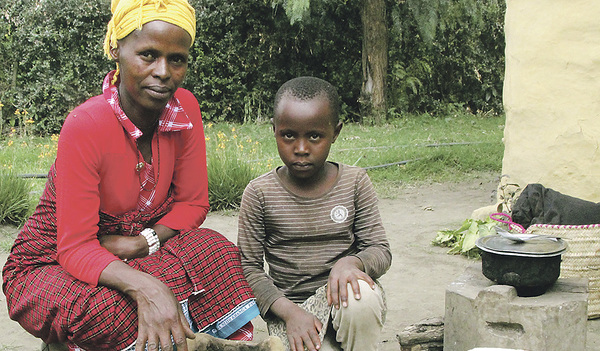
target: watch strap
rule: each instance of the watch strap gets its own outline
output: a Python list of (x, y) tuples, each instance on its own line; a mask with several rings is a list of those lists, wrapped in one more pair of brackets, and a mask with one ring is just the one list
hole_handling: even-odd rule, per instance
[(149, 248), (149, 252), (148, 255), (150, 255), (156, 252), (160, 247), (160, 241), (154, 229), (150, 228), (146, 228), (139, 234), (142, 235), (146, 240)]

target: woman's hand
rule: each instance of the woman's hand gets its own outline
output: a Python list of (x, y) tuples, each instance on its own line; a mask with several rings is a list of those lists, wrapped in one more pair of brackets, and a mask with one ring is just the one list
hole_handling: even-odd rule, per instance
[[(111, 235), (102, 235), (98, 237), (100, 245), (107, 249), (107, 250), (121, 259), (133, 259), (147, 256), (149, 252), (148, 244), (145, 238), (141, 235), (133, 236)], [(179, 232), (162, 225), (158, 224), (153, 227), (159, 238), (161, 245)]]
[(375, 289), (375, 284), (373, 279), (364, 272), (364, 267), (361, 260), (355, 256), (348, 256), (342, 258), (335, 263), (329, 275), (327, 287), (327, 300), (329, 305), (333, 305), (336, 309), (340, 309), (340, 302), (343, 307), (347, 307), (348, 297), (348, 283), (350, 283), (354, 294), (354, 298), (358, 300), (360, 299), (360, 289), (358, 281), (359, 279), (368, 283), (372, 289)]
[(270, 308), (271, 312), (283, 320), (286, 324), (287, 335), (290, 345), (292, 351), (303, 351), (305, 346), (310, 351), (317, 351), (321, 346), (319, 334), (323, 326), (321, 322), (313, 315), (307, 312), (285, 297), (276, 300)]
[(140, 235), (136, 236), (108, 235), (102, 235), (98, 237), (100, 245), (107, 249), (107, 250), (121, 259), (131, 259), (145, 257), (148, 253), (148, 244), (144, 237)]
[(134, 294), (138, 309), (138, 337), (136, 341), (136, 350), (143, 351), (147, 341), (148, 350), (158, 350), (159, 346), (164, 351), (168, 351), (173, 350), (172, 342), (176, 345), (178, 350), (187, 351), (187, 343), (186, 339), (195, 337), (181, 309), (181, 306), (167, 286), (158, 281), (158, 283), (151, 287)]
[(148, 274), (136, 270), (121, 261), (113, 261), (102, 272), (99, 279), (99, 284), (118, 290), (128, 295), (136, 301), (138, 316), (138, 337), (136, 341), (136, 350), (143, 350), (147, 342), (149, 350), (158, 350), (159, 345), (162, 350), (169, 351), (173, 349), (174, 342), (178, 351), (187, 351), (187, 345), (186, 338), (195, 338), (194, 332), (190, 328), (179, 303), (171, 291), (164, 283)]

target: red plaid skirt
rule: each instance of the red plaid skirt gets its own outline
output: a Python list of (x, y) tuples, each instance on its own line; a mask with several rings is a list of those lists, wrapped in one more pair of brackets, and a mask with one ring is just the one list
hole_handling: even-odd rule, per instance
[[(120, 350), (132, 344), (137, 339), (137, 313), (135, 301), (120, 292), (101, 286), (93, 287), (72, 277), (56, 261), (55, 172), (53, 167), (39, 205), (16, 239), (3, 271), (3, 291), (6, 296), (10, 318), (19, 322), (24, 329), (48, 343), (63, 342), (73, 343), (84, 349), (95, 350)], [(244, 278), (237, 247), (220, 234), (210, 229), (200, 228), (180, 233), (167, 241), (155, 254), (126, 262), (133, 268), (149, 273), (169, 286), (179, 301), (187, 299), (191, 317), (197, 324), (200, 330), (214, 322), (241, 303), (253, 297), (251, 290)], [(150, 213), (132, 212), (118, 218), (102, 213), (99, 225), (101, 234), (138, 235), (142, 229), (153, 224), (168, 211), (173, 200), (170, 198), (158, 208)]]

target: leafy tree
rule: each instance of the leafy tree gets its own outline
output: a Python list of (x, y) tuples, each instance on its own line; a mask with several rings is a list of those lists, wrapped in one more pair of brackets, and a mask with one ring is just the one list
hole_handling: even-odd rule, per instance
[[(197, 16), (197, 39), (191, 50), (191, 61), (184, 87), (196, 93), (206, 120), (235, 122), (262, 121), (270, 119), (274, 92), (285, 80), (302, 75), (318, 76), (335, 84), (342, 98), (343, 118), (348, 121), (360, 121), (366, 105), (362, 103), (363, 71), (363, 27), (361, 17), (362, 0), (325, 0), (309, 2), (305, 0), (280, 0), (273, 6), (273, 0), (251, 1), (193, 0)], [(384, 76), (386, 83), (385, 108), (381, 107), (391, 119), (407, 113), (445, 113), (461, 110), (502, 112), (501, 96), (504, 62), (504, 45), (503, 24), (505, 3), (498, 0), (385, 0), (389, 66)], [(101, 91), (101, 80), (115, 66), (103, 54), (102, 44), (110, 14), (107, 0), (14, 0), (0, 2), (0, 104), (1, 126), (18, 125), (23, 122), (14, 112), (26, 110), (35, 130), (41, 134), (58, 132), (69, 110)], [(301, 13), (301, 17), (290, 17), (288, 13)], [(287, 8), (297, 3), (300, 8)]]
[(9, 96), (8, 92), (15, 79), (14, 74), (14, 61), (10, 55), (12, 44), (12, 37), (11, 28), (5, 17), (0, 14), (0, 135), (7, 124), (3, 114), (4, 108), (3, 110), (4, 105), (9, 104), (8, 98)]
[[(386, 10), (386, 0), (361, 0), (360, 5), (360, 17), (362, 25), (362, 61), (362, 80), (360, 98), (362, 117), (369, 121), (380, 123), (385, 120), (387, 110), (386, 105), (386, 80), (388, 65), (388, 48)], [(310, 15), (310, 0), (273, 0), (274, 6), (283, 5), (290, 19), (291, 23), (304, 21)], [(321, 3), (328, 3), (330, 0), (322, 0)], [(343, 2), (347, 4), (348, 0)]]
[(356, 32), (355, 24), (359, 16), (348, 7), (334, 2), (324, 5), (320, 14), (302, 23), (290, 23), (284, 11), (266, 1), (242, 1), (231, 3), (215, 0), (200, 0), (195, 3), (198, 26), (197, 40), (192, 51), (193, 60), (184, 85), (198, 95), (205, 118), (216, 121), (224, 120), (242, 122), (246, 121), (267, 120), (271, 117), (273, 97), (279, 86), (288, 79), (303, 75), (313, 75), (329, 80), (339, 88), (346, 112), (352, 116), (357, 115), (359, 91), (355, 89), (357, 79), (360, 79), (360, 67), (356, 65), (360, 58), (360, 53), (354, 50), (359, 43), (359, 36), (340, 37), (339, 33)]
[(502, 89), (504, 69), (504, 24), (505, 2), (496, 0), (435, 0), (429, 1), (407, 0), (393, 6), (391, 13), (392, 22), (391, 31), (389, 93), (393, 108), (398, 111), (417, 112), (447, 113), (453, 110), (469, 110), (473, 112), (502, 112)]
[(93, 95), (99, 93), (101, 81), (108, 68), (109, 62), (103, 57), (102, 38), (110, 15), (110, 11), (103, 0), (48, 0), (42, 1), (23, 0), (5, 2), (0, 11), (10, 32), (11, 40), (7, 42), (7, 61), (3, 64), (12, 71), (9, 86), (4, 95), (10, 96), (6, 102), (14, 109), (26, 110), (36, 121), (36, 129), (41, 132), (51, 132), (59, 129), (66, 112)]

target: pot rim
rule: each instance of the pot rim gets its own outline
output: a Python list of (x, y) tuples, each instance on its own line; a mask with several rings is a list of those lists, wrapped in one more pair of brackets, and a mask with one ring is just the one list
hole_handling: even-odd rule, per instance
[(485, 236), (478, 239), (475, 244), (478, 248), (485, 252), (491, 253), (503, 256), (507, 256), (528, 257), (538, 258), (553, 257), (561, 255), (567, 250), (567, 244), (563, 240), (559, 238), (558, 241), (561, 245), (561, 248), (557, 250), (552, 252), (536, 253), (526, 252), (522, 252), (507, 250), (498, 250), (492, 249), (486, 246), (486, 241), (490, 240), (490, 238), (494, 236), (491, 235), (489, 236)]

